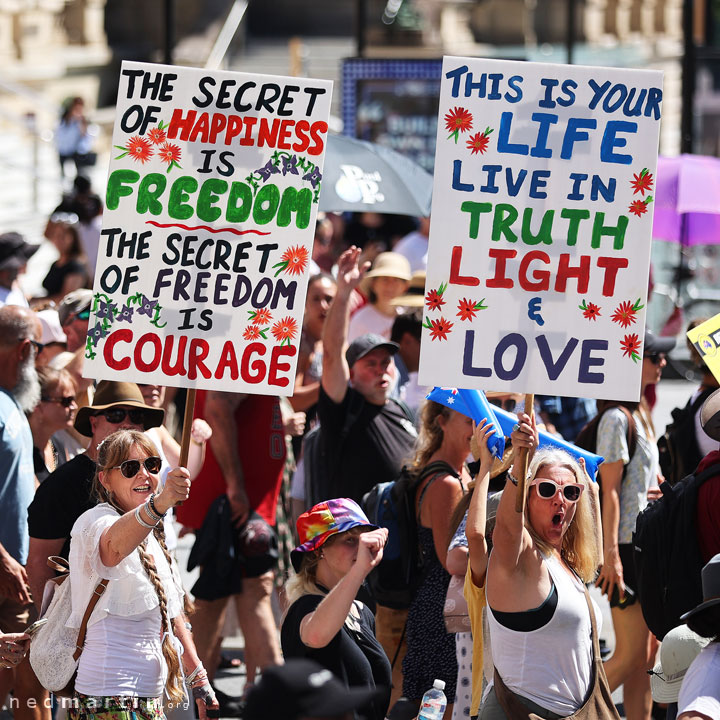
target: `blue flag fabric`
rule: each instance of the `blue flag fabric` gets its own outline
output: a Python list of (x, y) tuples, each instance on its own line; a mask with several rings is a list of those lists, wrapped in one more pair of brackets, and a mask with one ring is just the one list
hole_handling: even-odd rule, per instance
[[(493, 445), (491, 449), (495, 457), (501, 457), (504, 450), (504, 436), (501, 447), (496, 441), (498, 434), (509, 437), (518, 419), (515, 415), (489, 403), (483, 391), (436, 387), (428, 394), (427, 398), (456, 410), (460, 413), (472, 418), (477, 424), (486, 417), (496, 429), (496, 435), (491, 438)], [(604, 461), (603, 457), (578, 447), (542, 430), (539, 433), (539, 447), (554, 447), (564, 450), (577, 459), (584, 458), (586, 469), (592, 479), (596, 480), (599, 465)]]
[(451, 408), (472, 419), (478, 424), (485, 417), (495, 428), (495, 434), (488, 439), (488, 446), (495, 457), (502, 459), (505, 448), (505, 435), (509, 434), (504, 432), (494, 412), (495, 408), (491, 406), (483, 392), (479, 391), (466, 391), (453, 388), (446, 388), (436, 387), (427, 395), (428, 399)]

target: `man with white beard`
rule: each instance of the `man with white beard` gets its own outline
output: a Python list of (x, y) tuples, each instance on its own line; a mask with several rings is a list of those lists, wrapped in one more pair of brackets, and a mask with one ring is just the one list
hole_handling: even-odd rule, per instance
[[(31, 412), (40, 398), (40, 387), (34, 364), (36, 353), (43, 348), (38, 341), (43, 331), (35, 312), (23, 307), (6, 305), (0, 309), (0, 519), (0, 631), (12, 633), (23, 632), (36, 613), (32, 605), (25, 567), (29, 541), (27, 509), (34, 495), (33, 444), (31, 431), (25, 414)], [(10, 689), (14, 689), (14, 716), (16, 720), (39, 720), (51, 716), (45, 701), (47, 695), (36, 679), (27, 659), (14, 669), (0, 671), (0, 697), (4, 698)]]

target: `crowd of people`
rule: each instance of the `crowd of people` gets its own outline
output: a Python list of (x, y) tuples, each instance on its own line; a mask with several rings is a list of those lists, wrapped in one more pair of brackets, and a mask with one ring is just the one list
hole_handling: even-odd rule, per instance
[[(611, 693), (622, 685), (627, 720), (649, 720), (663, 702), (670, 720), (720, 720), (720, 474), (704, 484), (698, 503), (698, 541), (703, 553), (703, 601), (684, 618), (677, 637), (697, 650), (681, 669), (673, 665), (675, 636), (669, 633), (660, 649), (643, 616), (634, 569), (632, 538), (637, 516), (664, 493), (649, 390), (659, 383), (673, 340), (645, 333), (640, 403), (537, 397), (533, 413), (520, 412), (503, 457), (494, 457), (488, 444), (498, 429), (427, 399), (418, 379), (428, 220), (394, 245), (391, 228), (374, 217), (359, 216), (346, 230), (361, 246), (337, 247), (338, 217), (318, 219), (294, 391), (291, 398), (198, 391), (187, 465), (181, 468), (178, 426), (186, 398), (176, 388), (83, 378), (82, 363), (92, 302), (89, 230), (102, 210), (81, 178), (50, 219), (45, 233), (60, 254), (44, 282), (47, 297), (25, 298), (16, 280), (34, 249), (17, 232), (0, 235), (0, 679), (0, 701), (10, 693), (16, 720), (45, 720), (64, 711), (73, 719), (156, 720), (165, 714), (206, 717), (404, 719), (417, 718), (425, 691), (439, 678), (449, 699), (444, 720), (589, 717), (618, 718)], [(394, 481), (405, 472), (423, 570), (411, 601), (401, 608), (379, 604), (365, 581), (383, 560), (388, 531), (369, 520), (362, 499), (376, 484)], [(69, 564), (71, 614), (65, 624), (82, 638), (71, 702), (50, 701), (41, 657), (32, 658), (33, 624), (45, 611), (60, 560)], [(709, 372), (693, 398), (694, 464), (720, 460), (720, 399)], [(598, 453), (605, 458), (596, 483), (573, 454), (539, 447), (539, 427), (572, 442), (595, 417)], [(223, 639), (240, 629), (244, 643), (245, 687), (237, 696), (223, 694), (215, 686), (218, 669), (230, 661), (222, 654)], [(201, 570), (194, 587), (184, 588), (175, 556), (178, 535), (196, 534), (189, 562)], [(587, 587), (594, 584), (608, 597), (616, 643), (609, 660), (600, 642), (602, 614)], [(493, 394), (491, 402), (514, 410), (518, 396)], [(455, 627), (445, 612), (452, 594), (454, 613), (465, 618)]]

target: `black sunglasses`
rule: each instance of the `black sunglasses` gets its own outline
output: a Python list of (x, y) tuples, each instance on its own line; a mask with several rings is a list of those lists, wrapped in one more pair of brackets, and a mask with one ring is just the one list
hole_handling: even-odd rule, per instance
[(57, 403), (61, 405), (65, 408), (69, 407), (76, 401), (75, 396), (66, 396), (62, 397), (56, 398), (45, 397), (41, 397), (41, 401), (51, 403)]
[(658, 352), (656, 353), (645, 354), (643, 358), (650, 360), (653, 364), (658, 365), (667, 358), (665, 354), (666, 353)]
[(119, 424), (129, 417), (131, 423), (144, 426), (145, 412), (141, 409), (110, 408), (94, 414), (97, 416), (104, 416), (108, 422), (112, 424)]
[(36, 350), (36, 354), (39, 355), (43, 350), (45, 346), (45, 345), (33, 339), (29, 338), (28, 339), (35, 349)]
[[(110, 469), (119, 469), (124, 477), (129, 479), (134, 477), (139, 473), (141, 465), (141, 461), (136, 459), (132, 459), (123, 461), (119, 466), (114, 466)], [(142, 461), (142, 464), (148, 473), (155, 474), (159, 472), (162, 464), (161, 458), (157, 456), (151, 456)]]

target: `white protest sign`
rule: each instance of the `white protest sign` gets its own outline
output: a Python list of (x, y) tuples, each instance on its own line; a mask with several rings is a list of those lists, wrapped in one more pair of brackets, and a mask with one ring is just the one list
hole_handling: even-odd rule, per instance
[(428, 385), (586, 397), (635, 400), (639, 397), (662, 90), (662, 73), (656, 72), (446, 57), (443, 64), (419, 382)]
[(84, 375), (94, 378), (273, 395), (292, 395), (328, 126), (332, 84), (327, 81), (123, 62), (103, 223), (85, 357)]

